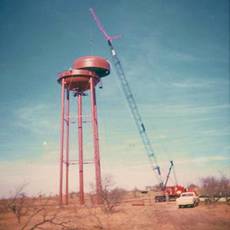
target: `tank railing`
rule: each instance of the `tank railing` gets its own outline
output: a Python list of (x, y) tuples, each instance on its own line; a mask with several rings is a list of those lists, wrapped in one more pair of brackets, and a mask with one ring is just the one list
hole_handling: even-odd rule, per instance
[[(79, 160), (69, 160), (68, 162), (64, 160), (63, 162), (64, 164), (73, 165), (79, 165)], [(95, 161), (91, 159), (87, 159), (85, 160), (84, 160), (83, 164), (93, 164), (94, 162)]]
[[(78, 119), (78, 116), (73, 116), (75, 117), (68, 116), (70, 117), (65, 117), (64, 120), (67, 124), (68, 121), (70, 124), (76, 124)], [(86, 123), (91, 123), (91, 116), (89, 115), (83, 115), (85, 116), (81, 116), (83, 120), (84, 125)]]

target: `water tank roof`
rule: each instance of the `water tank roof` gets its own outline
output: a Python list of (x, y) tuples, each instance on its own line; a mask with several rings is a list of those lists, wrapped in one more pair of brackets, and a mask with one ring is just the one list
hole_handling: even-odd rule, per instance
[(84, 56), (75, 60), (72, 66), (73, 69), (84, 69), (92, 71), (96, 73), (99, 77), (103, 77), (107, 76), (110, 72), (110, 66), (109, 62), (105, 59), (101, 57), (97, 56)]

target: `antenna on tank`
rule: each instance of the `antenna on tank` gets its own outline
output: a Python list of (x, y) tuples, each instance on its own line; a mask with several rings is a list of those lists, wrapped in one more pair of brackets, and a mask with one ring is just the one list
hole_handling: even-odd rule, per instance
[(112, 42), (112, 41), (120, 38), (122, 36), (120, 35), (116, 35), (112, 36), (108, 35), (102, 24), (96, 14), (94, 9), (92, 8), (89, 9), (89, 10), (94, 20), (95, 21), (98, 28), (102, 33), (103, 34), (105, 39), (108, 41)]
[(101, 78), (98, 84), (99, 84), (99, 89), (103, 89), (103, 84)]

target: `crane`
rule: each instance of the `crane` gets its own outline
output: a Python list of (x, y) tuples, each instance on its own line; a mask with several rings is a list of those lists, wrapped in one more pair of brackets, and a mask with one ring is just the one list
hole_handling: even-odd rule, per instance
[(140, 136), (143, 144), (152, 169), (155, 173), (159, 182), (161, 189), (164, 185), (162, 177), (160, 168), (157, 161), (154, 149), (152, 145), (145, 126), (133, 94), (130, 87), (125, 74), (123, 67), (115, 49), (112, 43), (112, 41), (119, 38), (120, 37), (119, 35), (113, 36), (108, 35), (106, 31), (100, 21), (95, 12), (92, 8), (90, 8), (90, 12), (98, 28), (104, 36), (107, 42), (111, 52), (112, 58), (113, 63), (118, 77), (120, 81), (124, 94), (128, 103), (129, 108), (133, 117)]
[[(161, 190), (160, 194), (155, 195), (155, 202), (164, 202), (168, 200), (170, 201), (170, 200), (172, 201), (179, 197), (181, 193), (186, 191), (185, 187), (180, 185), (178, 185), (176, 175), (174, 169), (174, 163), (171, 159), (170, 164), (170, 166), (165, 180), (164, 184), (161, 188)], [(168, 183), (170, 175), (173, 169), (173, 171), (175, 183), (175, 185), (171, 186), (168, 186)]]
[[(166, 188), (170, 175), (172, 169), (174, 165), (173, 161), (170, 161), (170, 165), (168, 173), (166, 179), (164, 183), (164, 190)], [(174, 175), (175, 177), (175, 174)], [(176, 183), (177, 185), (177, 182)]]

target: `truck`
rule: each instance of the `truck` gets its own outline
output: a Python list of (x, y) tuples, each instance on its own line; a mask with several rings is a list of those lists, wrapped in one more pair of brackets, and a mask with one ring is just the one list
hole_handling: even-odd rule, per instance
[(176, 201), (178, 208), (184, 207), (187, 206), (194, 207), (198, 205), (199, 203), (199, 198), (196, 194), (195, 192), (185, 192), (181, 193), (180, 197), (176, 199)]

